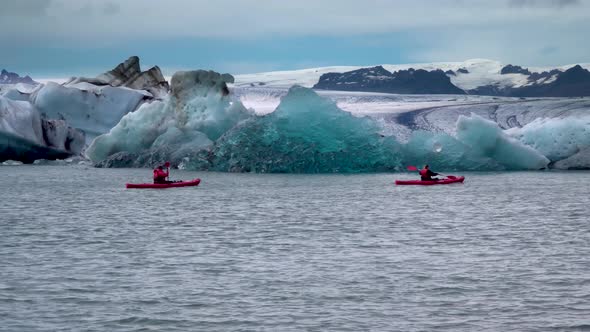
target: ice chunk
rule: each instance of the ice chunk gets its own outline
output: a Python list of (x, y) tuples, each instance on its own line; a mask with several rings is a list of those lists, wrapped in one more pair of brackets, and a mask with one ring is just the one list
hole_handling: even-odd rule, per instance
[(0, 97), (0, 161), (10, 159), (28, 162), (32, 162), (36, 159), (44, 158), (48, 159), (65, 158), (71, 155), (79, 154), (84, 146), (85, 138), (83, 133), (71, 127), (63, 120), (44, 120), (29, 102), (12, 100), (4, 97)]
[(564, 159), (574, 155), (582, 150), (590, 147), (590, 117), (569, 117), (561, 119), (557, 118), (541, 118), (535, 120), (521, 128), (513, 128), (507, 131), (509, 135), (534, 148), (552, 161), (556, 161)]
[(126, 163), (130, 163), (129, 159), (138, 154), (163, 153), (167, 154), (167, 158), (180, 161), (184, 156), (207, 147), (242, 120), (254, 115), (238, 101), (231, 101), (226, 83), (234, 81), (231, 75), (199, 70), (200, 71), (178, 72), (172, 77), (171, 94), (167, 99), (143, 105), (135, 112), (127, 114), (108, 134), (98, 137), (90, 146), (87, 151), (87, 156), (96, 163), (118, 153), (126, 152), (125, 159), (119, 154), (116, 158), (124, 159)]
[(544, 168), (548, 165), (549, 161), (545, 156), (538, 151), (530, 147), (507, 135), (496, 123), (482, 118), (472, 113), (472, 117), (460, 116), (457, 122), (457, 138), (466, 145), (471, 147), (472, 151), (477, 155), (490, 158), (508, 169), (513, 169), (517, 170), (526, 169), (540, 169)]
[(380, 129), (373, 120), (365, 117), (359, 118), (339, 109), (334, 102), (319, 96), (313, 91), (296, 85), (290, 89), (275, 112), (259, 117), (254, 117), (237, 126), (217, 141), (209, 156), (209, 164), (203, 164), (203, 158), (193, 158), (182, 164), (186, 167), (196, 169), (205, 168), (223, 171), (286, 172), (304, 172), (308, 173), (323, 172), (358, 172), (394, 170), (400, 167), (399, 145), (394, 139), (380, 135)]
[(590, 169), (590, 147), (587, 147), (573, 155), (565, 159), (556, 162), (553, 167), (557, 169), (583, 169), (587, 170)]
[(45, 118), (66, 120), (70, 125), (85, 132), (89, 143), (97, 136), (107, 132), (117, 124), (124, 115), (135, 110), (146, 98), (145, 93), (125, 88), (117, 88), (109, 86), (101, 86), (85, 87), (88, 89), (80, 89), (73, 87), (65, 87), (53, 82), (49, 82), (30, 97), (33, 105)]

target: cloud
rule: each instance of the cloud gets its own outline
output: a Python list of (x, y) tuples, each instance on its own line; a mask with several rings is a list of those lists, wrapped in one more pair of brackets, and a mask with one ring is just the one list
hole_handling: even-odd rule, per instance
[(581, 4), (579, 0), (510, 0), (509, 5), (513, 7), (552, 7), (561, 8), (571, 6), (577, 6)]
[[(12, 38), (17, 32), (23, 42), (54, 39), (61, 42), (79, 42), (90, 41), (97, 43), (155, 38), (194, 37), (198, 38), (255, 39), (263, 37), (308, 36), (341, 36), (386, 33), (430, 28), (443, 29), (460, 27), (466, 29), (478, 28), (485, 25), (493, 29), (514, 22), (529, 25), (531, 30), (536, 25), (555, 24), (559, 29), (559, 20), (565, 16), (568, 22), (590, 20), (590, 4), (575, 0), (513, 0), (495, 1), (473, 0), (425, 0), (412, 2), (399, 0), (305, 0), (276, 2), (276, 0), (166, 0), (128, 0), (119, 2), (83, 0), (18, 0), (2, 6), (1, 15), (6, 16), (0, 23), (0, 40)], [(35, 14), (42, 17), (26, 25), (6, 12)], [(558, 12), (554, 11), (555, 6), (562, 9)], [(528, 10), (513, 10), (520, 7)]]
[(556, 46), (550, 45), (542, 47), (539, 51), (539, 53), (544, 56), (549, 55), (553, 55), (558, 53), (559, 51), (560, 53), (560, 48)]
[(114, 15), (120, 12), (121, 7), (117, 4), (112, 2), (108, 2), (104, 4), (102, 8), (102, 13), (109, 16), (112, 15)]
[(48, 8), (50, 7), (52, 0), (18, 0), (16, 1), (11, 1), (5, 2), (0, 5), (0, 17), (34, 17), (41, 16), (45, 15)]
[(410, 51), (409, 57), (418, 62), (449, 61), (463, 60), (473, 58), (486, 58), (502, 62), (527, 66), (546, 66), (565, 65), (575, 63), (587, 63), (590, 48), (585, 41), (586, 35), (578, 32), (590, 30), (590, 23), (580, 27), (572, 27), (556, 30), (549, 26), (539, 26), (534, 29), (528, 30), (512, 25), (506, 26), (501, 31), (485, 29), (465, 30), (460, 29), (439, 31), (431, 35), (421, 35), (416, 38), (432, 41), (421, 48), (417, 48)]
[[(173, 67), (191, 66), (210, 67), (213, 63), (240, 72), (262, 69), (284, 69), (303, 61), (311, 66), (337, 64), (361, 64), (398, 61), (452, 61), (470, 58), (490, 58), (523, 65), (589, 62), (590, 46), (584, 39), (584, 33), (590, 30), (590, 1), (572, 0), (423, 0), (418, 1), (396, 0), (306, 0), (288, 1), (266, 0), (100, 0), (14, 0), (0, 6), (0, 61), (6, 65), (38, 62), (48, 66), (44, 59), (56, 59), (56, 66), (71, 66), (74, 58), (82, 67), (90, 57), (103, 59), (108, 56), (117, 58), (108, 62), (117, 63), (130, 54), (159, 55), (152, 63)], [(553, 52), (542, 51), (548, 45), (555, 48)]]

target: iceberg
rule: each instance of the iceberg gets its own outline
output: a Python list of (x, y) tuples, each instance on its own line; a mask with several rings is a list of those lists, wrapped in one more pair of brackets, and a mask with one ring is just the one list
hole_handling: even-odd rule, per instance
[(151, 98), (140, 91), (124, 88), (120, 88), (108, 86), (78, 85), (63, 86), (53, 82), (49, 82), (30, 96), (30, 103), (45, 117), (51, 119), (59, 119), (67, 121), (71, 126), (85, 132), (88, 144), (96, 137), (107, 132), (117, 124), (124, 115), (133, 111), (146, 100)]
[(233, 77), (228, 74), (221, 74), (210, 71), (196, 70), (198, 71), (177, 72), (172, 77), (170, 94), (166, 99), (142, 105), (138, 110), (123, 117), (119, 123), (106, 134), (96, 138), (86, 151), (86, 155), (94, 162), (99, 162), (113, 156), (106, 164), (110, 165), (124, 160), (124, 165), (151, 166), (154, 161), (144, 155), (161, 155), (176, 164), (186, 155), (210, 146), (227, 131), (243, 120), (253, 115), (252, 111), (248, 110), (238, 101), (234, 101), (230, 98), (227, 83), (233, 82)]
[(37, 85), (21, 83), (3, 86), (0, 95), (2, 99), (2, 108), (0, 132), (2, 139), (0, 143), (0, 159), (10, 158), (30, 162), (35, 159), (61, 159), (74, 155), (80, 155), (86, 146), (92, 142), (94, 138), (107, 132), (119, 123), (123, 116), (136, 110), (140, 105), (154, 100), (168, 93), (168, 84), (157, 67), (141, 73), (138, 57), (132, 57), (114, 69), (101, 75), (97, 78), (74, 78), (62, 85), (53, 82)]
[(71, 127), (64, 120), (50, 120), (43, 118), (31, 104), (25, 101), (13, 100), (0, 96), (0, 161), (7, 160), (15, 160), (30, 163), (37, 159), (61, 159), (81, 153), (85, 143), (84, 133)]
[(588, 169), (590, 164), (590, 158), (588, 151), (590, 148), (590, 116), (582, 117), (552, 118), (540, 118), (533, 121), (521, 128), (514, 128), (507, 130), (508, 134), (541, 153), (554, 163), (555, 168), (566, 169)]
[(511, 170), (532, 170), (546, 168), (550, 161), (543, 154), (531, 147), (511, 137), (506, 133), (494, 122), (482, 118), (482, 117), (472, 114), (471, 117), (460, 116), (457, 122), (457, 137), (461, 142), (470, 147), (470, 153), (491, 159), (506, 169)]
[(356, 117), (340, 109), (331, 100), (318, 96), (313, 90), (294, 85), (289, 91), (275, 111), (267, 115), (253, 117), (233, 128), (216, 142), (214, 147), (208, 153), (208, 163), (203, 163), (204, 158), (199, 158), (195, 161), (183, 164), (188, 169), (209, 169), (221, 171), (246, 172), (318, 173), (392, 171), (401, 168), (400, 146), (393, 138), (382, 135), (376, 122), (367, 117)]

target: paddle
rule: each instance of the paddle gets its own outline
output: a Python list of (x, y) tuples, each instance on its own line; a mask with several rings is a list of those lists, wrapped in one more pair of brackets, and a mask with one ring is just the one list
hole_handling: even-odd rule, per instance
[(165, 162), (164, 166), (168, 169), (167, 170), (168, 175), (166, 179), (167, 179), (168, 182), (169, 180), (169, 172), (170, 162), (166, 161), (168, 162)]

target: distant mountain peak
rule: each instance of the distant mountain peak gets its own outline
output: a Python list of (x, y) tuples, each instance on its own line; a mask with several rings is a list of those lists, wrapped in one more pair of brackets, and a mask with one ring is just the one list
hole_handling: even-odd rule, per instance
[(10, 72), (3, 68), (0, 72), (0, 84), (12, 84), (23, 83), (30, 84), (34, 85), (39, 83), (35, 81), (29, 76), (22, 77), (18, 74), (13, 72)]
[(406, 70), (399, 70), (392, 73), (381, 66), (374, 66), (376, 67), (364, 68), (342, 73), (328, 73), (321, 75), (318, 83), (314, 85), (315, 89), (349, 91), (382, 92), (387, 93), (416, 94), (464, 94), (465, 92), (452, 84), (448, 76), (441, 70), (426, 71), (428, 70), (410, 68)]

